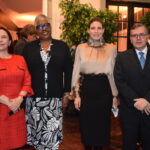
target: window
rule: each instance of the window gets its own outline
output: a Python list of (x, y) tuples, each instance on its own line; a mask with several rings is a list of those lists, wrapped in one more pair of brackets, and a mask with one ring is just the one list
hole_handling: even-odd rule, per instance
[(126, 6), (120, 6), (110, 5), (109, 4), (108, 9), (114, 12), (118, 12), (120, 14), (118, 22), (118, 27), (119, 29), (117, 33), (115, 33), (115, 37), (117, 38), (117, 45), (118, 51), (125, 51), (127, 48), (127, 37), (128, 33), (127, 35), (128, 30), (127, 32), (128, 24), (128, 7)]
[(112, 10), (111, 11), (116, 13), (116, 12), (120, 14), (120, 16), (118, 22), (117, 21), (118, 27), (118, 32), (114, 34), (117, 40), (117, 47), (118, 51), (124, 51), (131, 47), (132, 46), (130, 42), (129, 33), (131, 26), (135, 23), (141, 22), (140, 21), (141, 17), (143, 17), (146, 13), (150, 11), (150, 3), (139, 3), (135, 2), (135, 3), (119, 1), (120, 0), (113, 0), (113, 2), (109, 0), (107, 0), (107, 6), (108, 10)]

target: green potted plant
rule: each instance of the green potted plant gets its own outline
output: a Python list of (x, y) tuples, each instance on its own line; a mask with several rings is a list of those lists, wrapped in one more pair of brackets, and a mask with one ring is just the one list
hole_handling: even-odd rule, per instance
[(69, 46), (78, 45), (83, 39), (83, 41), (88, 39), (87, 28), (87, 26), (89, 22), (92, 18), (97, 16), (100, 17), (103, 22), (105, 27), (105, 31), (104, 38), (108, 43), (114, 42), (117, 40), (114, 38), (114, 34), (117, 30), (117, 24), (115, 23), (118, 18), (119, 15), (110, 11), (104, 10), (106, 11), (98, 11), (89, 4), (81, 4), (79, 0), (61, 0), (59, 6), (61, 9), (61, 15), (63, 15), (64, 19), (65, 20), (61, 23), (60, 28), (62, 31), (61, 38), (66, 41)]
[(147, 27), (150, 33), (150, 12), (147, 12), (144, 17), (141, 18), (140, 21), (142, 23), (147, 26)]

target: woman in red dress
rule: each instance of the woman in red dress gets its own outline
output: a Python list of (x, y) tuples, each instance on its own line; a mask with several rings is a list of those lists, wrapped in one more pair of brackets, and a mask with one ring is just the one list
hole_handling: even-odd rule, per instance
[(0, 27), (0, 150), (8, 150), (17, 148), (21, 147), (26, 144), (26, 128), (24, 111), (21, 106), (22, 106), (23, 102), (23, 97), (27, 95), (32, 95), (33, 93), (31, 86), (31, 82), (30, 75), (27, 68), (24, 58), (22, 56), (14, 55), (13, 52), (12, 37), (10, 33), (6, 28)]

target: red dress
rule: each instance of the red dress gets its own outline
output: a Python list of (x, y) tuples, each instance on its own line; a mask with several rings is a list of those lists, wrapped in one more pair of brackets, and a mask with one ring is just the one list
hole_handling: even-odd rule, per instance
[[(23, 57), (18, 55), (12, 55), (12, 57), (8, 59), (1, 59), (0, 57), (0, 95), (5, 95), (11, 99), (12, 98), (16, 98), (19, 94), (19, 92), (23, 90), (28, 92), (29, 96), (33, 94), (33, 92), (31, 86), (31, 80), (29, 72), (27, 68), (26, 63)], [(5, 150), (14, 149), (22, 146), (26, 144), (26, 127), (24, 110), (22, 109), (16, 113), (11, 115), (9, 114), (10, 110), (6, 105), (0, 103), (0, 150)]]

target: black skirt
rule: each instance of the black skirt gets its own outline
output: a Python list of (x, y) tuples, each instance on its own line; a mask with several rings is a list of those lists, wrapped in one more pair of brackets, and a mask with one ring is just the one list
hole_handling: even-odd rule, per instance
[(80, 115), (81, 138), (83, 143), (90, 146), (92, 145), (97, 146), (104, 146), (109, 145), (110, 141), (110, 128), (111, 116), (112, 98), (112, 94), (108, 78), (105, 74), (101, 74), (97, 75), (90, 74), (88, 75), (82, 75), (82, 81), (80, 89), (81, 102)]

